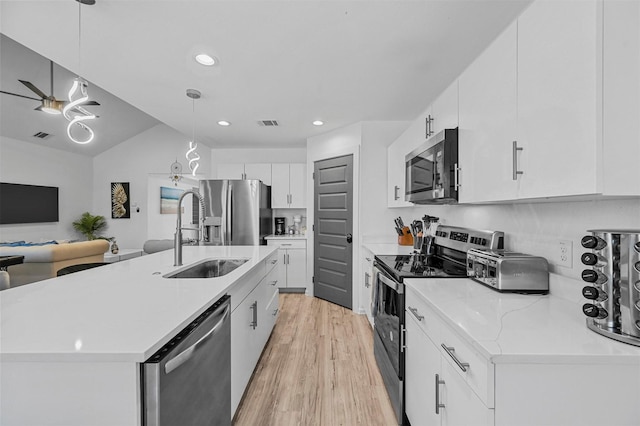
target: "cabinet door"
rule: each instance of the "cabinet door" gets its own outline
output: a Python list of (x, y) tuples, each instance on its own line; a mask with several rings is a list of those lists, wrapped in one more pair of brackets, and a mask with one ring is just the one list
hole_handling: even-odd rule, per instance
[(458, 81), (456, 80), (435, 100), (432, 106), (432, 115), (433, 119), (431, 127), (435, 134), (445, 129), (452, 129), (458, 127), (459, 123), (458, 114)]
[(598, 0), (582, 0), (578, 1), (535, 1), (518, 19), (518, 145), (522, 147), (518, 168), (523, 171), (518, 197), (523, 198), (592, 194), (598, 192), (597, 184), (598, 172), (596, 168), (597, 104), (597, 72), (596, 65)]
[(219, 164), (217, 167), (217, 179), (243, 179), (244, 173), (244, 164), (240, 163), (226, 163), (224, 164)]
[(424, 118), (416, 121), (397, 139), (387, 149), (387, 186), (388, 190), (387, 203), (387, 207), (404, 207), (413, 206), (413, 204), (405, 200), (405, 156), (415, 147), (426, 140)]
[(461, 168), (459, 202), (474, 202), (510, 200), (517, 198), (517, 184), (512, 179), (513, 167), (512, 143), (516, 138), (516, 72), (517, 24), (513, 22), (459, 78), (459, 162)]
[(288, 208), (289, 206), (288, 200), (289, 190), (289, 164), (272, 164), (272, 186), (271, 190), (272, 204), (272, 208)]
[(276, 267), (277, 269), (277, 284), (278, 288), (287, 288), (287, 266), (286, 262), (287, 256), (287, 249), (278, 249), (278, 263)]
[(302, 163), (293, 163), (289, 165), (289, 192), (290, 196), (289, 201), (289, 208), (306, 208), (306, 164)]
[(306, 287), (306, 249), (288, 249), (287, 252), (287, 287)]
[(463, 378), (452, 368), (454, 368), (449, 362), (442, 360), (441, 365), (441, 378), (444, 382), (439, 388), (441, 403), (445, 405), (441, 410), (441, 421), (443, 426), (471, 426), (475, 425), (482, 426), (494, 425), (494, 410), (487, 408), (478, 397), (465, 382)]
[(252, 374), (260, 354), (258, 347), (257, 331), (249, 324), (253, 321), (254, 315), (252, 306), (256, 301), (255, 294), (256, 290), (255, 288), (231, 314), (231, 399), (232, 417), (235, 412), (246, 387)]
[(272, 180), (271, 173), (271, 164), (257, 163), (248, 163), (244, 165), (245, 175), (245, 179), (256, 179), (260, 180), (267, 185), (271, 185)]
[[(437, 374), (440, 370), (441, 356), (439, 351), (428, 337), (422, 331), (413, 316), (407, 313), (406, 319), (405, 380), (405, 410), (411, 425), (435, 426), (440, 424), (440, 416), (435, 413), (436, 394), (435, 379)], [(443, 390), (441, 384), (439, 391)]]
[(361, 286), (362, 297), (361, 298), (362, 307), (372, 327), (373, 327), (373, 319), (371, 307), (372, 298), (373, 280), (372, 272), (374, 255), (367, 249), (361, 246), (361, 251), (362, 255), (361, 264), (362, 269), (361, 274), (362, 279)]

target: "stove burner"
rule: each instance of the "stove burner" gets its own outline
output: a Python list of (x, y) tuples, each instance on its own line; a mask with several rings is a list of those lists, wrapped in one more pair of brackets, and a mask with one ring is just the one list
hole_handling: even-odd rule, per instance
[(429, 256), (421, 254), (412, 254), (410, 255), (386, 256), (376, 256), (377, 263), (384, 269), (395, 277), (395, 279), (401, 281), (405, 278), (442, 277), (442, 278), (455, 277), (466, 277), (466, 265), (457, 263), (442, 257), (433, 255)]

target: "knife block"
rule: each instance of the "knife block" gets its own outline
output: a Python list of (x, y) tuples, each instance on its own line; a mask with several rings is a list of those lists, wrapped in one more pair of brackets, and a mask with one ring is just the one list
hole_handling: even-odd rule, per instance
[(412, 246), (413, 244), (413, 237), (409, 229), (409, 227), (404, 227), (402, 230), (403, 234), (402, 236), (398, 236), (398, 244), (404, 246)]

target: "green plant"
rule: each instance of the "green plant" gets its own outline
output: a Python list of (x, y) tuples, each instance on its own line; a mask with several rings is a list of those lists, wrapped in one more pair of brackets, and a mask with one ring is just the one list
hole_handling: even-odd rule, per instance
[(84, 235), (88, 240), (103, 239), (111, 241), (114, 237), (106, 237), (98, 235), (107, 228), (107, 222), (103, 215), (93, 215), (88, 212), (84, 212), (79, 219), (72, 223), (74, 229)]

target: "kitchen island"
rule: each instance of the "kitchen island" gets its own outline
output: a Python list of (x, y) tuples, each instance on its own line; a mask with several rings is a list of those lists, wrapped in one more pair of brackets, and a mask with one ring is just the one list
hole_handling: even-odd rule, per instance
[[(260, 283), (265, 281), (277, 262), (276, 248), (265, 246), (184, 246), (183, 261), (185, 266), (209, 258), (248, 258), (247, 262), (226, 275), (216, 278), (163, 278), (166, 274), (182, 268), (173, 266), (173, 251), (169, 250), (0, 292), (0, 424), (49, 424), (138, 425), (141, 421), (140, 365), (207, 308), (224, 294), (231, 294), (232, 324), (232, 360), (234, 355), (234, 345), (241, 345), (242, 341), (233, 338), (241, 332), (234, 328), (234, 312)], [(234, 411), (251, 374), (252, 368), (242, 379), (242, 389), (232, 387), (232, 411)], [(268, 327), (257, 340), (264, 345), (268, 336)]]

